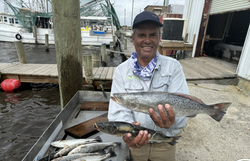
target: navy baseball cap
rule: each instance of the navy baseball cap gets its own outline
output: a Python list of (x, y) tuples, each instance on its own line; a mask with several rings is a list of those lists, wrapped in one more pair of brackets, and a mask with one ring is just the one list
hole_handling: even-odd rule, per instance
[(142, 12), (135, 17), (132, 28), (134, 29), (134, 28), (143, 22), (149, 21), (153, 22), (161, 27), (164, 25), (160, 22), (160, 21), (158, 16), (154, 13), (149, 11), (144, 11)]

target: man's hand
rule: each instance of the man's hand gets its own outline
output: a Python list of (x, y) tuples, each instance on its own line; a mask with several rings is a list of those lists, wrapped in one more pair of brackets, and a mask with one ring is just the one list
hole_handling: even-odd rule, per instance
[[(133, 149), (142, 147), (143, 146), (148, 142), (151, 136), (152, 135), (147, 133), (149, 132), (146, 130), (145, 131), (141, 130), (136, 137), (132, 139), (131, 137), (132, 137), (131, 133), (128, 133), (124, 134), (123, 139), (124, 141), (127, 145), (129, 147), (133, 148)], [(140, 126), (140, 123), (136, 122), (131, 123), (139, 126)]]
[(175, 122), (175, 114), (171, 106), (167, 104), (165, 104), (165, 108), (167, 112), (167, 116), (164, 109), (162, 105), (158, 105), (158, 109), (160, 116), (159, 118), (151, 107), (149, 110), (150, 116), (153, 121), (154, 121), (155, 125), (156, 125), (162, 128), (168, 128), (174, 124)]

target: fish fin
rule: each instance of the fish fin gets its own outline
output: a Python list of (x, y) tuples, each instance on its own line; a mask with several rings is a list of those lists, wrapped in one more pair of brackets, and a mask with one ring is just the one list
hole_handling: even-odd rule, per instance
[(115, 142), (114, 146), (121, 146), (121, 142)]
[(171, 139), (173, 140), (169, 142), (168, 143), (173, 146), (177, 143), (179, 143), (175, 140), (180, 140), (178, 139), (182, 136), (175, 136)]
[(194, 96), (188, 95), (181, 93), (169, 93), (172, 94), (177, 95), (182, 97), (190, 99), (201, 104), (205, 104), (202, 100)]
[(97, 142), (102, 142), (102, 140), (100, 136), (98, 136), (94, 138)]
[(100, 152), (101, 156), (102, 155), (106, 154), (106, 151), (103, 149), (97, 152)]
[(190, 117), (191, 118), (196, 117), (197, 114), (192, 115), (187, 116), (185, 117)]
[(211, 105), (209, 106), (212, 106), (214, 110), (214, 114), (210, 115), (213, 119), (219, 122), (220, 122), (226, 112), (228, 108), (231, 104), (231, 102), (227, 102), (229, 103), (222, 103)]
[(113, 149), (114, 148), (110, 148), (108, 152), (110, 155), (110, 157), (112, 157), (116, 156), (116, 154)]

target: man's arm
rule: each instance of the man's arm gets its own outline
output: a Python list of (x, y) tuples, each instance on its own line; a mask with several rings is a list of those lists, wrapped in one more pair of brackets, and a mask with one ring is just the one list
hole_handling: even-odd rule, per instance
[[(128, 109), (118, 104), (114, 101), (111, 98), (109, 104), (109, 108), (108, 117), (109, 121), (122, 121), (135, 124), (136, 125), (140, 125), (140, 123), (135, 122), (132, 112)], [(128, 145), (127, 146), (136, 149), (134, 148), (139, 148), (147, 143), (151, 136), (147, 131), (143, 131), (141, 130), (138, 135), (134, 138), (132, 139), (131, 137), (133, 136), (129, 133), (126, 133), (123, 137), (124, 142)], [(122, 75), (122, 71), (118, 70), (120, 69), (118, 67), (115, 71), (112, 84), (111, 92), (111, 96), (113, 96), (113, 93), (126, 93), (126, 89), (125, 91)]]
[[(108, 117), (109, 121), (122, 121), (130, 123), (134, 122), (133, 116), (130, 110), (118, 104), (114, 101), (111, 99), (110, 98), (109, 106)], [(111, 90), (111, 96), (113, 96), (113, 93), (126, 93), (126, 91), (124, 87), (124, 83), (120, 69), (121, 68), (117, 67), (114, 73)]]

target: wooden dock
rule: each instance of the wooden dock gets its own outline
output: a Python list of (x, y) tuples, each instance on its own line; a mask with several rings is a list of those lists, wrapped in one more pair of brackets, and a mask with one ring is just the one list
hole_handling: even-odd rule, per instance
[[(204, 80), (216, 80), (231, 79), (236, 78), (236, 73), (237, 65), (229, 62), (217, 59), (206, 57), (200, 57), (196, 58), (191, 58), (179, 60), (182, 65), (187, 81)], [(7, 79), (16, 79), (22, 82), (35, 83), (58, 83), (58, 73), (56, 64), (31, 64), (9, 63), (0, 63), (0, 72), (2, 80)], [(98, 68), (93, 68), (93, 78), (95, 87), (100, 85), (98, 84), (103, 84), (105, 89), (110, 89), (114, 72), (116, 67), (100, 67)], [(83, 66), (83, 78), (85, 77), (84, 70)]]

